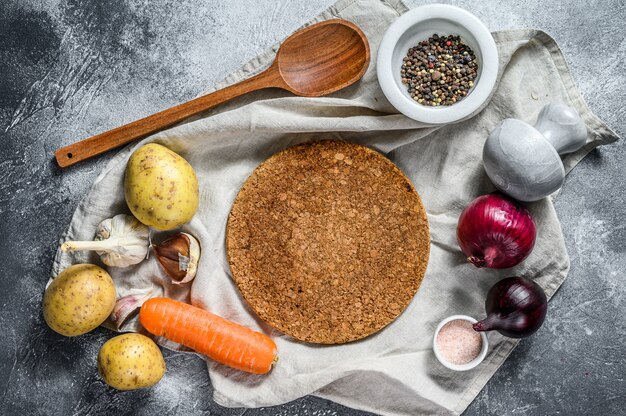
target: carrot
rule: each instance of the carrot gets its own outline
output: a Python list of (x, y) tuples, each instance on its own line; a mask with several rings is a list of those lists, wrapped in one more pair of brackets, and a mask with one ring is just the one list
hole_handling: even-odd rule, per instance
[(197, 307), (167, 298), (154, 298), (145, 302), (140, 309), (140, 322), (147, 331), (157, 336), (162, 336), (177, 343), (184, 345), (221, 363), (240, 370), (257, 374), (263, 374), (269, 372), (277, 359), (277, 349), (275, 343), (268, 336), (232, 322)]

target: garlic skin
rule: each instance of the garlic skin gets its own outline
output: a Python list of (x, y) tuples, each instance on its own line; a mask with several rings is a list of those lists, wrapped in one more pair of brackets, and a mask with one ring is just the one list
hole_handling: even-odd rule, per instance
[(159, 244), (153, 246), (158, 261), (165, 273), (172, 279), (172, 283), (177, 284), (183, 284), (192, 281), (196, 275), (201, 252), (199, 241), (190, 234), (181, 232), (171, 237)]
[(61, 250), (66, 252), (81, 251), (95, 251), (100, 255), (102, 262), (108, 266), (115, 267), (126, 267), (137, 264), (146, 258), (148, 254), (150, 243), (150, 232), (149, 227), (141, 223), (131, 215), (119, 214), (112, 218), (104, 220), (99, 224), (94, 241), (66, 241), (61, 246)]

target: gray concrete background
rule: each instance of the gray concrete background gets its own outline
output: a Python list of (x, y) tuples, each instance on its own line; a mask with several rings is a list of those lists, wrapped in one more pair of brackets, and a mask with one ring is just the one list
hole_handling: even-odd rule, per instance
[[(195, 356), (166, 352), (168, 371), (162, 382), (150, 390), (121, 393), (108, 388), (96, 377), (95, 359), (99, 346), (112, 335), (102, 328), (73, 340), (53, 334), (44, 324), (40, 312), (41, 298), (58, 240), (76, 206), (110, 155), (61, 172), (51, 158), (55, 149), (194, 97), (262, 50), (275, 43), (329, 5), (333, 0), (151, 0), (3, 0), (0, 4), (0, 220), (2, 259), (0, 263), (0, 413), (5, 414), (121, 414), (310, 415), (363, 414), (327, 401), (309, 397), (278, 407), (250, 410), (221, 408), (210, 400), (211, 386), (203, 362)], [(626, 182), (624, 176), (626, 144), (622, 141), (593, 152), (570, 174), (556, 204), (573, 266), (568, 279), (553, 299), (546, 323), (536, 335), (522, 342), (469, 408), (466, 415), (625, 414), (626, 386), (626, 257)], [(549, 32), (561, 46), (579, 89), (593, 111), (619, 134), (626, 137), (626, 29), (625, 1), (499, 1), (450, 1), (475, 13), (492, 30), (533, 26)], [(422, 1), (407, 1), (410, 7), (421, 5)]]

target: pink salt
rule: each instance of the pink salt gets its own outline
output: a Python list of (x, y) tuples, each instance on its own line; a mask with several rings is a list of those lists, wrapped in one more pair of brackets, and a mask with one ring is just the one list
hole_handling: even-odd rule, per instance
[(472, 328), (472, 324), (468, 321), (462, 319), (458, 319), (446, 323), (441, 329), (436, 338), (436, 342), (439, 353), (442, 355), (446, 362), (457, 365), (465, 364), (470, 362), (478, 356), (482, 348), (482, 340), (481, 335)]

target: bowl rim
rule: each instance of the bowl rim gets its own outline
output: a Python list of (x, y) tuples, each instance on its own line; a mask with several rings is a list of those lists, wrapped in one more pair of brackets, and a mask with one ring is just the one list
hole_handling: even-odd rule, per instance
[(467, 363), (458, 365), (447, 362), (443, 356), (439, 353), (436, 341), (438, 334), (444, 325), (454, 320), (464, 320), (473, 324), (479, 321), (467, 315), (452, 315), (442, 320), (438, 325), (433, 335), (432, 346), (435, 356), (440, 363), (447, 368), (456, 371), (467, 371), (476, 367), (483, 362), (486, 357), (489, 348), (488, 339), (485, 332), (480, 332), (482, 343), (481, 351), (473, 360)]
[[(475, 16), (469, 12), (456, 6), (440, 4), (431, 4), (409, 10), (392, 23), (386, 31), (378, 48), (377, 65), (377, 77), (384, 94), (393, 106), (399, 111), (408, 117), (421, 122), (431, 124), (445, 124), (461, 120), (475, 113), (489, 98), (494, 89), (497, 78), (499, 64), (498, 51), (493, 37), (487, 27)], [(464, 28), (473, 35), (480, 50), (482, 65), (480, 77), (466, 98), (452, 105), (431, 107), (417, 103), (405, 95), (395, 81), (394, 72), (393, 63), (392, 57), (399, 40), (407, 31), (423, 22), (435, 19), (448, 20)]]

